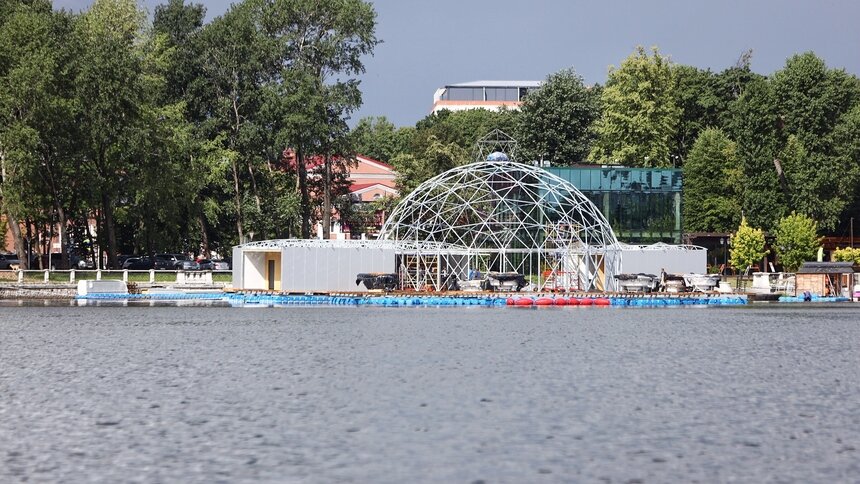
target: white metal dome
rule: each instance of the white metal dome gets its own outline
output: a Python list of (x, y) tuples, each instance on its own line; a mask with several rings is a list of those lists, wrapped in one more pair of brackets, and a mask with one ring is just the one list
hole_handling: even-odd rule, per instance
[(543, 289), (550, 283), (577, 289), (610, 289), (620, 261), (617, 239), (606, 219), (596, 206), (570, 183), (538, 167), (507, 161), (480, 161), (451, 169), (424, 182), (398, 204), (381, 230), (380, 239), (442, 243), (466, 248), (479, 259), (471, 262), (471, 268), (489, 271), (512, 271), (534, 276), (533, 281)]

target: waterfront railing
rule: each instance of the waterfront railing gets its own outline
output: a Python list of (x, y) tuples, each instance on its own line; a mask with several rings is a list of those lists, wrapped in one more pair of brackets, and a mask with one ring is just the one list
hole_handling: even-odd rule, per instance
[(82, 270), (78, 269), (64, 270), (27, 270), (13, 269), (11, 270), (0, 270), (0, 282), (35, 283), (75, 283), (79, 280), (120, 280), (126, 282), (155, 283), (163, 282), (168, 283), (184, 282), (189, 283), (228, 283), (232, 281), (232, 271), (228, 270), (198, 271), (152, 270), (120, 270), (92, 269)]

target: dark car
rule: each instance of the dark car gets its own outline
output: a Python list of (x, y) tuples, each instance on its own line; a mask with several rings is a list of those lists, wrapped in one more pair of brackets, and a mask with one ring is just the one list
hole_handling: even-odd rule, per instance
[(156, 269), (163, 270), (174, 270), (177, 260), (176, 256), (173, 254), (155, 254), (154, 264)]
[(188, 259), (190, 260), (184, 260), (178, 261), (175, 267), (176, 270), (186, 271), (195, 270), (199, 270), (200, 268), (199, 264), (195, 261)]
[(130, 258), (137, 257), (137, 256), (125, 254), (119, 254), (115, 257), (117, 257), (117, 263), (119, 268), (123, 268), (122, 267), (126, 260)]
[(156, 262), (155, 260), (156, 269), (171, 270), (188, 270), (186, 262), (191, 261), (190, 257), (184, 254), (176, 253), (155, 254)]
[(91, 260), (83, 258), (75, 254), (69, 254), (68, 260), (68, 264), (64, 264), (62, 258), (62, 253), (57, 252), (52, 254), (33, 255), (30, 261), (30, 269), (47, 269), (54, 270), (81, 269), (91, 269), (95, 267)]
[(15, 254), (8, 254), (0, 253), (0, 270), (8, 270), (13, 268), (13, 266), (17, 267), (20, 265), (20, 261)]
[(122, 266), (122, 269), (135, 270), (147, 270), (155, 268), (155, 260), (147, 255), (142, 257), (132, 257), (125, 260)]

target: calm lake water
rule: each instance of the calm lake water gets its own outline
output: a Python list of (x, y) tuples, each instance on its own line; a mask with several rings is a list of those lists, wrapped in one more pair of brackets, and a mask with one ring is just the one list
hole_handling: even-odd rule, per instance
[(7, 301), (0, 309), (0, 482), (454, 482), (860, 482), (860, 305), (809, 306), (769, 305), (734, 308), (280, 308), (258, 309), (199, 307), (19, 307)]

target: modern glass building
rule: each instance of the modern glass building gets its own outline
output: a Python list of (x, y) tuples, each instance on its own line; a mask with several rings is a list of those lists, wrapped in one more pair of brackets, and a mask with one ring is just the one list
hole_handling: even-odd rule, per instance
[(485, 109), (493, 111), (497, 111), (504, 107), (508, 109), (518, 109), (528, 94), (541, 86), (542, 81), (476, 81), (464, 83), (447, 85), (437, 90), (434, 95), (434, 103), (431, 112), (436, 113), (442, 110), (458, 111), (472, 109)]
[(578, 166), (574, 167), (548, 167), (546, 170), (571, 183), (585, 195), (600, 209), (611, 225), (619, 241), (628, 243), (639, 244), (659, 242), (682, 243), (681, 195), (682, 189), (682, 170), (669, 168), (631, 168), (616, 166)]

